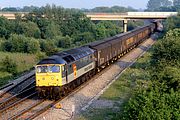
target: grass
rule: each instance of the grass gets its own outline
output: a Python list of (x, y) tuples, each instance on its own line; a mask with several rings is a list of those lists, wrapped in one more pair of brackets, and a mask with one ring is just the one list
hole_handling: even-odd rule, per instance
[(126, 70), (120, 77), (120, 78), (113, 83), (100, 97), (99, 99), (102, 100), (110, 100), (115, 103), (114, 104), (112, 108), (97, 108), (89, 107), (87, 111), (83, 112), (81, 116), (77, 118), (80, 120), (99, 120), (108, 119), (106, 120), (113, 119), (120, 119), (118, 117), (121, 112), (123, 106), (129, 99), (129, 98), (133, 96), (133, 93), (139, 83), (145, 84), (145, 86), (148, 82), (150, 78), (150, 74), (147, 69), (147, 68), (149, 65), (150, 60), (151, 52), (147, 52), (145, 55), (138, 59), (136, 63)]
[[(7, 56), (9, 56), (13, 61), (14, 62), (17, 64), (17, 71), (19, 74), (25, 71), (30, 70), (30, 68), (32, 68), (36, 63), (36, 56), (32, 54), (20, 53), (14, 53), (4, 52), (0, 52), (0, 61), (1, 61)], [(13, 79), (14, 76), (11, 73), (5, 72), (0, 69), (0, 86), (4, 85), (4, 84), (8, 83), (9, 79)], [(3, 64), (0, 64), (0, 68), (4, 67), (3, 66)]]

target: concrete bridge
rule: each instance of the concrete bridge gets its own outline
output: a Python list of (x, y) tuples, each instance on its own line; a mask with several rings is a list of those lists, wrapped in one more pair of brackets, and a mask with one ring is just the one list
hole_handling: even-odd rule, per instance
[(91, 20), (117, 20), (132, 19), (166, 19), (171, 16), (179, 14), (176, 12), (128, 12), (126, 13), (86, 13), (87, 17), (91, 18)]
[(128, 20), (144, 19), (166, 19), (171, 16), (175, 16), (179, 13), (177, 12), (128, 12), (126, 13), (86, 13), (87, 17), (88, 17), (92, 20), (97, 20), (95, 21), (100, 20), (122, 20), (123, 22), (124, 33), (125, 32), (127, 32), (127, 26)]
[[(143, 19), (166, 19), (171, 16), (174, 16), (178, 14), (177, 12), (129, 12), (125, 13), (85, 13), (87, 17), (88, 17), (92, 20), (122, 20), (124, 24), (123, 23), (124, 27), (124, 32), (128, 31), (127, 30), (127, 26), (128, 20)], [(13, 19), (11, 20), (15, 19), (16, 15), (17, 14), (21, 16), (21, 17), (26, 16), (24, 15), (29, 13), (27, 12), (0, 12), (0, 16), (3, 16), (7, 18), (8, 19)]]

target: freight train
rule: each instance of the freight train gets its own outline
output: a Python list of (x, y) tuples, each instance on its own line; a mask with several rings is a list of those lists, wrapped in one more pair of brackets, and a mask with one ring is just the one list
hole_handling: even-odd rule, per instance
[(36, 76), (36, 90), (38, 91), (39, 95), (39, 96), (51, 98), (57, 98), (60, 96), (64, 95), (69, 91), (79, 85), (83, 83), (89, 79), (104, 68), (109, 65), (114, 61), (115, 61), (122, 56), (137, 46), (146, 39), (150, 37), (150, 36), (153, 32), (158, 30), (157, 22), (155, 22), (148, 25), (134, 29), (134, 30), (121, 34), (116, 35), (112, 37), (99, 41), (91, 43), (87, 45), (77, 48), (57, 53), (47, 58), (43, 59), (37, 64), (35, 68), (36, 72), (35, 74)]

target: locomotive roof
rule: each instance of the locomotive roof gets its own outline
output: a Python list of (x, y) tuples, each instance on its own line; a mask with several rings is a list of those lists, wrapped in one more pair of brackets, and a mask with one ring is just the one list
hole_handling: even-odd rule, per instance
[(51, 56), (47, 58), (41, 60), (37, 65), (46, 64), (66, 64), (67, 62), (65, 60), (60, 57), (56, 55), (52, 55), (54, 56)]
[(64, 52), (70, 55), (76, 60), (77, 60), (90, 54), (94, 53), (94, 50), (90, 49), (88, 46), (85, 46), (81, 47), (73, 49), (66, 51)]
[(44, 59), (39, 62), (38, 64), (67, 64), (75, 61), (79, 59), (94, 53), (94, 50), (90, 49), (88, 46), (84, 46), (82, 47), (76, 48), (69, 50), (57, 53), (54, 55)]

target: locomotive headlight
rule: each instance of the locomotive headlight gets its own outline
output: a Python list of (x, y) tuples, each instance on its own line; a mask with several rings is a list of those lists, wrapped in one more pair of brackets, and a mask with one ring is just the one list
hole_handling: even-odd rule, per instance
[(51, 77), (51, 80), (54, 80), (54, 77)]

